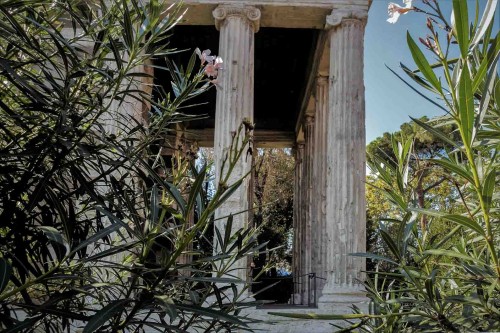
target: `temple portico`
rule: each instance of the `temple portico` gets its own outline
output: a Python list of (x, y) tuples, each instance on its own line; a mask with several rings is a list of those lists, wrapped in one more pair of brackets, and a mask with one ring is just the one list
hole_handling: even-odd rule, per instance
[[(295, 172), (293, 270), (296, 277), (312, 273), (326, 280), (318, 280), (318, 307), (331, 310), (333, 304), (358, 300), (360, 288), (356, 280), (363, 279), (365, 260), (348, 254), (365, 251), (365, 113), (363, 71), (363, 41), (370, 0), (274, 0), (246, 1), (184, 0), (188, 11), (182, 24), (193, 33), (190, 42), (199, 34), (199, 40), (219, 46), (216, 52), (223, 59), (224, 65), (219, 74), (214, 114), (209, 113), (210, 119), (193, 125), (186, 134), (202, 146), (215, 147), (216, 170), (218, 170), (231, 141), (232, 135), (245, 118), (255, 123), (254, 143), (256, 147), (288, 147), (294, 149), (296, 165)], [(249, 210), (249, 184), (247, 180), (217, 212), (218, 217)], [(294, 301), (303, 304), (312, 303), (309, 291), (303, 284), (295, 286)], [(242, 158), (233, 177), (241, 177), (249, 172), (252, 163), (248, 158)], [(242, 227), (249, 223), (247, 212), (235, 217), (234, 228)], [(245, 278), (247, 262), (241, 261), (239, 277)], [(293, 50), (295, 46), (297, 54), (275, 54), (281, 50)], [(279, 74), (285, 75), (279, 85), (271, 85)], [(218, 35), (218, 40), (207, 41), (208, 36)], [(296, 65), (291, 58), (299, 59)]]

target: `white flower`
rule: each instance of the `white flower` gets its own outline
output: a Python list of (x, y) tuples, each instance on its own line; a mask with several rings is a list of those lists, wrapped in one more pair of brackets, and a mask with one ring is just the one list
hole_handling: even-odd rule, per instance
[(405, 14), (410, 11), (413, 10), (412, 4), (412, 0), (402, 0), (406, 7), (402, 7), (394, 3), (389, 3), (388, 8), (389, 19), (387, 19), (387, 22), (392, 23), (396, 23), (398, 19), (401, 14)]

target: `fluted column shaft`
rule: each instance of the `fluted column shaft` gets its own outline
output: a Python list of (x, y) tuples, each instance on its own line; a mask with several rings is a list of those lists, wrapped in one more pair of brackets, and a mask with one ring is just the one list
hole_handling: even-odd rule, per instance
[(335, 10), (326, 20), (329, 27), (330, 50), (329, 96), (327, 163), (327, 186), (326, 197), (327, 201), (326, 218), (328, 225), (327, 231), (330, 241), (327, 254), (328, 280), (324, 294), (336, 289), (355, 288), (355, 279), (362, 279), (366, 261), (359, 257), (350, 256), (349, 253), (364, 252), (366, 239), (365, 184), (365, 113), (363, 71), (363, 45), (366, 10)]
[[(253, 6), (236, 5), (220, 5), (213, 12), (216, 27), (220, 32), (219, 55), (223, 60), (223, 69), (219, 71), (218, 82), (220, 86), (217, 91), (215, 123), (214, 147), (216, 176), (216, 183), (219, 184), (221, 177), (221, 169), (224, 160), (228, 154), (232, 139), (243, 120), (253, 121), (254, 81), (254, 34), (259, 28), (260, 11)], [(226, 224), (226, 216), (234, 214), (232, 232), (244, 227), (248, 224), (249, 192), (249, 185), (250, 177), (246, 177), (240, 187), (215, 212), (216, 219), (221, 218), (223, 219), (216, 221), (216, 228), (223, 231)], [(229, 184), (248, 174), (251, 168), (252, 159), (244, 153), (233, 170), (230, 179)], [(247, 264), (246, 259), (242, 259), (236, 263), (235, 271), (230, 273), (246, 280)]]
[[(328, 101), (328, 78), (323, 76), (317, 77), (315, 95), (316, 103), (316, 107), (314, 131), (314, 145), (313, 172), (313, 199), (311, 207), (313, 212), (312, 231), (312, 240), (313, 244), (312, 251), (313, 271), (320, 277), (326, 278), (326, 273), (328, 270), (326, 258), (327, 248), (328, 243), (326, 225), (326, 202), (327, 160), (327, 143), (328, 121), (328, 112), (329, 108)], [(320, 283), (325, 280), (319, 280), (316, 282)]]
[(293, 259), (294, 287), (294, 300), (295, 304), (301, 304), (301, 289), (300, 284), (301, 280), (300, 276), (304, 274), (301, 270), (302, 256), (302, 242), (301, 244), (303, 224), (304, 222), (302, 213), (304, 209), (303, 202), (303, 166), (304, 144), (305, 143), (301, 142), (297, 144), (295, 151), (295, 161), (294, 184), (294, 196), (293, 227), (294, 231), (293, 252), (292, 261)]
[[(303, 162), (303, 176), (304, 186), (302, 187), (303, 203), (303, 219), (301, 234), (302, 235), (301, 242), (301, 269), (302, 275), (312, 273), (312, 217), (313, 213), (312, 209), (313, 195), (313, 174), (312, 176), (313, 166), (314, 138), (314, 116), (308, 115), (307, 114), (305, 122), (305, 142)], [(307, 278), (302, 278), (302, 303), (307, 304), (309, 299), (309, 295), (307, 287)]]

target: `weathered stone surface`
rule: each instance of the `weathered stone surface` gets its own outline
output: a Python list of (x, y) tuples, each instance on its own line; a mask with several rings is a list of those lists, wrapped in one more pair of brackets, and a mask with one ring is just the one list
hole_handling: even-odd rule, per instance
[[(232, 139), (236, 134), (238, 128), (245, 118), (252, 122), (253, 116), (254, 66), (254, 33), (258, 28), (259, 10), (253, 7), (235, 4), (233, 5), (222, 5), (216, 8), (213, 12), (216, 24), (220, 31), (219, 55), (224, 61), (223, 70), (219, 71), (216, 107), (216, 123), (214, 141), (216, 180), (217, 185), (222, 181), (226, 170), (222, 170), (223, 162), (227, 158)], [(217, 210), (215, 214), (217, 228), (223, 233), (228, 215), (234, 214), (232, 230), (235, 231), (248, 225), (249, 192), (249, 185), (250, 177), (246, 177), (240, 187)], [(251, 166), (251, 157), (244, 154), (237, 163), (227, 183), (232, 184), (249, 173)], [(241, 259), (236, 264), (231, 274), (245, 280), (248, 266), (246, 259)], [(242, 137), (236, 138), (241, 141)], [(224, 167), (227, 168), (228, 161)]]
[(343, 288), (354, 288), (355, 279), (362, 279), (365, 262), (362, 258), (352, 256), (348, 254), (365, 251), (365, 168), (365, 128), (363, 66), (363, 38), (367, 12), (362, 8), (350, 7), (334, 10), (326, 22), (331, 25), (330, 40), (329, 111), (328, 122), (330, 126), (327, 136), (328, 140), (327, 201), (326, 218), (328, 222), (326, 230), (329, 244), (327, 256), (328, 278), (321, 301), (326, 302), (331, 301), (336, 289)]
[[(365, 157), (364, 93), (363, 74), (363, 41), (366, 17), (370, 0), (266, 0), (244, 1), (228, 0), (221, 3), (215, 0), (186, 0), (185, 3), (190, 9), (183, 24), (215, 24), (220, 31), (220, 55), (224, 61), (224, 69), (220, 74), (217, 94), (216, 123), (214, 138), (216, 169), (220, 169), (233, 133), (244, 118), (253, 119), (253, 100), (254, 34), (262, 27), (317, 28), (325, 29), (318, 38), (312, 70), (308, 79), (295, 134), (296, 149), (294, 228), (294, 268), (295, 282), (299, 282), (298, 277), (312, 272), (327, 279), (324, 287), (319, 279), (318, 284), (322, 290), (319, 311), (349, 312), (348, 304), (366, 301), (355, 279), (363, 279), (364, 259), (348, 256), (354, 252), (363, 252), (365, 248), (365, 201), (364, 197)], [(248, 221), (248, 202), (249, 188), (247, 179), (242, 186), (216, 213), (217, 218), (240, 212), (235, 218), (234, 228), (244, 227)], [(312, 299), (306, 284), (296, 285), (294, 292), (295, 303), (308, 304)], [(250, 160), (243, 160), (238, 163), (231, 182), (244, 175), (250, 170)], [(241, 261), (235, 267), (239, 277), (245, 278), (247, 262)], [(265, 137), (265, 145), (273, 146), (272, 132)], [(292, 329), (268, 330), (274, 332), (295, 332), (299, 324)], [(284, 136), (278, 144), (285, 145), (291, 143)], [(224, 221), (218, 221), (219, 228), (224, 225)], [(197, 133), (207, 138), (208, 133)], [(217, 183), (221, 179), (218, 172)]]

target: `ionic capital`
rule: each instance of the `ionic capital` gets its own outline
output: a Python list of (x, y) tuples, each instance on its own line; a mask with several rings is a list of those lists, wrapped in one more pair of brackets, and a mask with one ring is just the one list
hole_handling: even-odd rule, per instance
[(235, 16), (240, 17), (248, 21), (251, 26), (252, 26), (255, 33), (260, 29), (260, 23), (261, 13), (259, 9), (253, 6), (237, 5), (238, 4), (224, 5), (224, 4), (218, 6), (212, 13), (215, 20), (215, 25), (217, 30), (220, 30), (220, 27), (223, 21), (229, 17)]
[(339, 26), (343, 21), (350, 20), (355, 20), (359, 21), (364, 24), (368, 16), (368, 12), (365, 7), (351, 6), (346, 6), (342, 7), (333, 9), (331, 14), (326, 17), (325, 29), (333, 28)]

